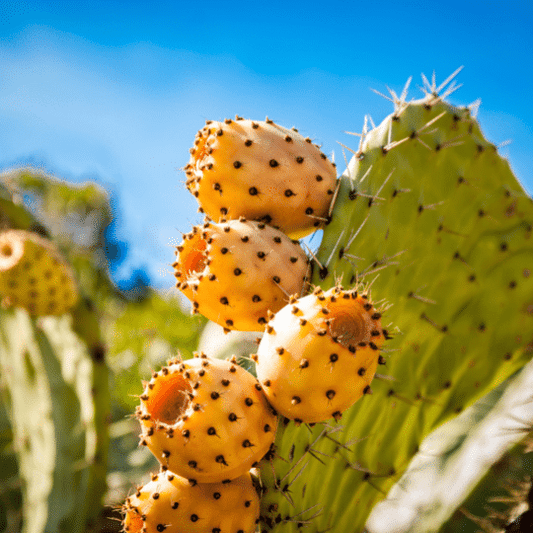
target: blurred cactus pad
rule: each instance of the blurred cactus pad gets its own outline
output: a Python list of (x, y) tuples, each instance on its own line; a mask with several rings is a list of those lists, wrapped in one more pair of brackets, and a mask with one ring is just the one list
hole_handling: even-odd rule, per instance
[(264, 491), (262, 506), (264, 531), (294, 532), (305, 526), (310, 531), (363, 531), (370, 509), (387, 494), (431, 431), (460, 412), (521, 368), (533, 356), (533, 203), (495, 146), (484, 138), (475, 116), (476, 106), (455, 107), (444, 100), (456, 88), (451, 76), (440, 87), (424, 78), (425, 98), (407, 102), (407, 85), (399, 97), (391, 90), (394, 112), (378, 126), (370, 128), (367, 118), (345, 173), (341, 176), (331, 217), (316, 256), (313, 283), (326, 289), (339, 283), (348, 288), (358, 281), (369, 285), (374, 301), (382, 301), (383, 324), (395, 338), (384, 345), (386, 364), (372, 384), (372, 395), (367, 395), (347, 412), (338, 424), (320, 424), (312, 428), (287, 421), (283, 430), (278, 432), (275, 456), (262, 464)]
[[(71, 184), (35, 168), (13, 169), (0, 174), (0, 234), (11, 234), (14, 230), (26, 232), (60, 250), (73, 273), (81, 297), (72, 309), (58, 316), (37, 316), (20, 306), (10, 305), (0, 307), (0, 462), (2, 472), (0, 491), (0, 533), (79, 533), (120, 531), (119, 513), (112, 511), (145, 473), (155, 466), (152, 458), (138, 449), (138, 422), (129, 418), (142, 390), (142, 379), (180, 350), (185, 357), (191, 357), (206, 320), (183, 310), (176, 298), (142, 285), (134, 285), (126, 291), (120, 291), (111, 279), (106, 255), (118, 245), (105, 230), (113, 220), (109, 194), (95, 183)], [(114, 515), (115, 522), (104, 515)]]

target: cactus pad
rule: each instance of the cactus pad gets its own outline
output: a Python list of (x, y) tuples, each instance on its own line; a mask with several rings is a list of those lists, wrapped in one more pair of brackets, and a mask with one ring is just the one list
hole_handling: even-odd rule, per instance
[(278, 457), (262, 471), (266, 493), (262, 503), (263, 522), (277, 532), (297, 532), (299, 523), (306, 525), (309, 515), (319, 514), (313, 521), (313, 531), (363, 531), (367, 515), (403, 472), (425, 436), (522, 367), (533, 356), (533, 203), (493, 145), (484, 138), (470, 108), (456, 107), (444, 101), (433, 83), (424, 99), (408, 102), (393, 95), (396, 110), (376, 128), (363, 130), (360, 145), (341, 180), (337, 200), (317, 256), (320, 265), (311, 281), (327, 288), (339, 283), (347, 287), (358, 280), (371, 282), (372, 294), (393, 304), (386, 313), (397, 334), (384, 353), (386, 375), (376, 376), (372, 385), (373, 394), (344, 412), (342, 433), (328, 426), (311, 430), (289, 423), (276, 439)]

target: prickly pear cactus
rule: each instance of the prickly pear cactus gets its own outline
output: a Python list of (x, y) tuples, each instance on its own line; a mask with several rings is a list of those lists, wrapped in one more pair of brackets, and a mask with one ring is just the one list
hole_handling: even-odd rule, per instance
[(0, 310), (0, 368), (5, 403), (13, 428), (13, 445), (17, 455), (23, 495), (23, 533), (36, 533), (50, 531), (80, 533), (86, 531), (88, 523), (97, 516), (106, 487), (107, 449), (107, 420), (109, 401), (107, 386), (108, 372), (102, 360), (98, 361), (91, 357), (84, 342), (72, 331), (69, 314), (62, 317), (46, 317), (35, 322), (24, 309)]
[(345, 288), (362, 281), (368, 283), (375, 299), (382, 301), (383, 325), (396, 337), (387, 344), (386, 365), (372, 385), (373, 391), (345, 413), (339, 425), (298, 426), (287, 420), (276, 438), (276, 453), (263, 462), (262, 524), (265, 531), (294, 532), (305, 525), (309, 531), (363, 531), (368, 513), (400, 476), (426, 434), (482, 396), (525, 364), (533, 354), (533, 204), (496, 148), (484, 138), (471, 108), (456, 107), (443, 100), (454, 88), (450, 78), (439, 87), (426, 81), (426, 97), (406, 103), (406, 89), (399, 99), (393, 92), (394, 112), (370, 132), (365, 125), (358, 148), (340, 181), (333, 213), (318, 253), (313, 282), (327, 289), (340, 282)]

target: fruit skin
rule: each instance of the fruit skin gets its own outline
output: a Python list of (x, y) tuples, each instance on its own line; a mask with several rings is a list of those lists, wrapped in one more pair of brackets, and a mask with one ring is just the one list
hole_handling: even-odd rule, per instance
[(262, 121), (246, 120), (239, 117), (223, 122), (209, 121), (197, 134), (189, 162), (184, 169), (187, 175), (186, 186), (199, 202), (200, 210), (216, 221), (221, 217), (235, 219), (241, 216), (255, 220), (259, 220), (278, 228), (293, 238), (300, 238), (323, 226), (326, 219), (336, 186), (336, 168), (309, 138), (305, 138), (295, 129), (288, 129), (274, 123), (270, 120)]
[(175, 361), (154, 374), (150, 382), (146, 384), (137, 413), (142, 429), (141, 444), (146, 445), (165, 468), (188, 479), (203, 483), (219, 482), (241, 476), (265, 455), (274, 440), (277, 421), (277, 417), (268, 403), (259, 384), (253, 376), (234, 362), (209, 358), (203, 355), (183, 362)]
[(259, 516), (259, 498), (249, 472), (229, 482), (221, 483), (195, 484), (168, 471), (152, 475), (152, 480), (138, 489), (134, 495), (128, 497), (124, 506), (123, 531), (127, 533), (159, 533), (163, 531), (167, 533), (254, 533)]
[(355, 291), (344, 291), (339, 286), (324, 292), (318, 287), (313, 294), (292, 302), (282, 309), (269, 321), (266, 332), (259, 345), (257, 356), (257, 372), (258, 378), (269, 401), (276, 410), (285, 417), (308, 423), (322, 422), (332, 417), (339, 419), (342, 413), (366, 393), (370, 392), (370, 384), (378, 366), (379, 350), (388, 333), (381, 328), (381, 314), (376, 311), (365, 293), (360, 295)]
[(0, 233), (0, 293), (4, 298), (2, 302), (4, 306), (12, 306), (23, 307), (32, 315), (60, 315), (70, 310), (76, 303), (78, 299), (78, 290), (72, 271), (52, 242), (31, 232), (20, 230), (9, 230)]
[(184, 236), (184, 240), (177, 248), (177, 261), (173, 264), (178, 288), (193, 302), (193, 311), (198, 312), (229, 330), (262, 331), (266, 323), (269, 311), (276, 312), (286, 304), (291, 294), (300, 294), (304, 290), (309, 269), (308, 260), (301, 247), (281, 232), (265, 224), (241, 219), (218, 224), (210, 222), (194, 227), (191, 233)]

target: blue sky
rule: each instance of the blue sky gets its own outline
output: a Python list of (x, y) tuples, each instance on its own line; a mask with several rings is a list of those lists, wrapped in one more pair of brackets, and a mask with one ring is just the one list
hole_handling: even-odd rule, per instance
[(0, 1), (0, 170), (31, 162), (75, 183), (94, 178), (112, 193), (117, 214), (116, 235), (129, 245), (126, 259), (115, 272), (116, 279), (128, 278), (134, 269), (145, 269), (155, 287), (168, 288), (175, 283), (168, 264), (173, 261), (172, 245), (199, 220), (196, 201), (183, 187), (184, 175), (179, 169), (187, 163), (194, 136), (206, 119), (219, 120), (236, 115), (262, 120), (266, 115), (287, 127), (294, 126), (323, 146), (327, 155), (334, 151), (341, 170), (343, 166), (340, 142), (355, 146), (356, 139), (344, 131), (360, 131), (366, 113), (378, 124), (392, 109), (391, 104), (371, 91), (370, 87), (386, 93), (386, 84), (399, 93), (408, 77), (413, 75), (410, 96), (422, 97), (420, 73), (430, 76), (434, 69), (440, 82), (461, 65), (465, 67), (457, 79), (464, 86), (450, 98), (454, 104), (468, 104), (481, 97), (482, 101), (478, 117), (486, 136), (497, 145), (511, 139), (512, 143), (501, 150), (529, 191), (533, 191), (533, 106), (530, 96), (533, 78), (533, 1), (368, 2), (218, 2), (54, 1)]

